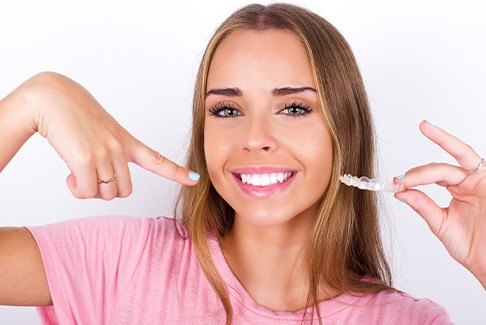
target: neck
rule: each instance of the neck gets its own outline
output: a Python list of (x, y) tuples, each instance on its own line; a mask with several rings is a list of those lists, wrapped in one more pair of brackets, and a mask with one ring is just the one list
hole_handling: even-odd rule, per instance
[[(226, 259), (233, 272), (245, 289), (255, 301), (258, 304), (274, 310), (298, 311), (306, 307), (309, 286), (307, 269), (305, 261), (306, 240), (312, 231), (313, 223), (310, 219), (306, 221), (298, 218), (294, 218), (285, 224), (271, 227), (255, 227), (244, 223), (242, 218), (237, 215), (231, 232), (222, 239), (221, 246)], [(327, 298), (323, 294), (323, 299)]]

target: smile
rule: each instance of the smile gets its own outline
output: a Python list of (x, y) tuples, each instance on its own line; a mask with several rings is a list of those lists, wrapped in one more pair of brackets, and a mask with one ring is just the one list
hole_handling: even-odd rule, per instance
[(280, 173), (258, 174), (239, 174), (240, 181), (245, 184), (249, 184), (255, 186), (260, 186), (262, 187), (284, 182), (289, 178), (293, 176), (293, 172), (278, 172)]
[(269, 167), (256, 167), (251, 168), (243, 168), (231, 171), (238, 186), (245, 194), (255, 198), (264, 199), (273, 197), (285, 191), (293, 182), (298, 171), (292, 171), (287, 168)]

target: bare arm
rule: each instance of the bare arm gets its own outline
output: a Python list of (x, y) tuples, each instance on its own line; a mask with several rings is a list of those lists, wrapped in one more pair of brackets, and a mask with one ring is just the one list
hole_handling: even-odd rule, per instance
[(13, 92), (4, 99), (0, 101), (0, 173), (26, 141), (36, 132), (33, 115), (34, 111), (31, 105), (28, 105), (28, 100), (26, 92), (22, 88), (26, 88), (26, 85), (21, 85), (18, 90)]
[[(20, 306), (51, 305), (51, 298), (44, 268), (38, 246), (29, 231), (23, 228), (5, 228), (0, 228), (0, 305), (16, 305)], [(16, 91), (0, 101), (0, 173), (26, 141), (36, 132), (34, 123), (32, 107), (27, 104), (28, 99), (23, 91)]]
[(24, 228), (10, 228), (2, 227), (0, 231), (0, 305), (29, 306), (37, 306), (52, 305), (51, 297), (47, 282), (45, 270), (37, 244), (30, 232)]
[[(86, 89), (67, 77), (54, 73), (41, 73), (26, 81), (0, 102), (0, 173), (26, 141), (36, 132), (45, 138), (65, 162), (71, 173), (66, 177), (66, 182), (73, 195), (78, 198), (98, 198), (110, 200), (116, 197), (126, 197), (131, 193), (132, 187), (128, 164), (132, 162), (156, 174), (186, 185), (195, 185), (198, 181), (191, 179), (190, 171), (167, 159), (135, 138), (114, 120), (91, 95)], [(45, 272), (39, 249), (35, 240), (28, 230), (21, 228), (0, 228), (0, 305), (48, 305), (52, 303)], [(98, 179), (106, 179), (116, 174), (116, 178), (106, 184), (100, 183)]]

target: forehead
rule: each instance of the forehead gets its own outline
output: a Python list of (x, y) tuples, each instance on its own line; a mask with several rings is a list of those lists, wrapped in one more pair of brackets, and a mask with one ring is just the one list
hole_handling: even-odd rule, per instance
[(267, 83), (269, 87), (300, 85), (314, 86), (313, 73), (307, 51), (300, 39), (292, 32), (287, 30), (268, 29), (259, 31), (255, 30), (237, 30), (226, 37), (220, 44), (215, 52), (210, 65), (208, 77), (208, 88), (212, 87), (248, 85), (256, 82)]

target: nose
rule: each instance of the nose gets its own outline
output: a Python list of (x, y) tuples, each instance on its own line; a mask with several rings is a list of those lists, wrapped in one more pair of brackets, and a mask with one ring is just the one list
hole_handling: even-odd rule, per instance
[(244, 143), (243, 141), (244, 150), (250, 152), (269, 152), (273, 151), (277, 148), (278, 142), (276, 135), (276, 127), (272, 123), (270, 118), (255, 117), (246, 121), (244, 130), (240, 130), (245, 133), (243, 135)]

